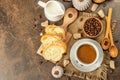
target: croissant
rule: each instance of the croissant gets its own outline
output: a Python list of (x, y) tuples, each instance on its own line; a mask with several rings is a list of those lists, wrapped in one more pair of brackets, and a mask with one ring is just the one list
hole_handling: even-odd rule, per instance
[(43, 47), (42, 50), (41, 54), (42, 52), (41, 56), (46, 60), (48, 60), (54, 63), (55, 63), (61, 59), (63, 55), (66, 51), (67, 47), (65, 42), (63, 41), (65, 37), (65, 33), (64, 29), (58, 26), (54, 25), (49, 25), (45, 27), (45, 34), (43, 35), (42, 36), (40, 40), (42, 44)]
[(49, 45), (56, 41), (58, 41), (62, 39), (58, 36), (53, 34), (44, 34), (41, 38), (41, 40), (39, 40), (43, 43), (41, 44)]
[(62, 57), (62, 56), (66, 51), (66, 44), (64, 42), (60, 41), (58, 41), (54, 42), (54, 43), (50, 45), (46, 48), (43, 49), (43, 57), (47, 60), (51, 60), (49, 61), (55, 62), (59, 61)]
[(48, 34), (54, 34), (62, 38), (63, 40), (65, 37), (65, 33), (64, 29), (61, 28), (61, 27), (54, 25), (48, 25), (47, 27), (46, 25), (45, 32)]

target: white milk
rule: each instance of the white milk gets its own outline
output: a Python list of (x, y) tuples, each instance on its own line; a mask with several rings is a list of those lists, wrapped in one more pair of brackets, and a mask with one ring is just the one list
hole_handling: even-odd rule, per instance
[(53, 2), (51, 3), (49, 3), (46, 7), (46, 11), (51, 15), (56, 15), (56, 14), (60, 15), (61, 14), (62, 16), (63, 12), (58, 8), (60, 7)]

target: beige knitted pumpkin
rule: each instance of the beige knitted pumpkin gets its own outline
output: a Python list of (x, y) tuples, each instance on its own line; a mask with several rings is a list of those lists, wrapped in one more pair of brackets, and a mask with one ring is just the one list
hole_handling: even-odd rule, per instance
[(91, 4), (93, 2), (90, 0), (72, 0), (73, 5), (77, 10), (82, 11), (86, 10)]

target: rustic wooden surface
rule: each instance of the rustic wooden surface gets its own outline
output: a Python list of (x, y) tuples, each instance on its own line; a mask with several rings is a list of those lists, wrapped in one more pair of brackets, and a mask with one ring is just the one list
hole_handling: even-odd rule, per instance
[[(40, 25), (41, 24), (39, 23), (43, 21), (47, 19), (44, 16), (43, 9), (37, 5), (38, 0), (0, 0), (0, 80), (81, 80), (79, 79), (74, 77), (70, 77), (64, 76), (62, 78), (58, 79), (54, 79), (51, 75), (51, 69), (53, 66), (53, 64), (49, 62), (44, 61), (44, 59), (35, 53), (40, 45), (40, 41), (39, 40), (40, 38), (39, 33), (41, 29)], [(119, 20), (113, 34), (115, 43), (119, 50), (120, 52), (120, 45), (119, 47), (120, 41), (120, 27), (119, 29), (120, 24), (119, 19), (120, 21), (120, 11), (119, 9), (120, 5), (120, 1), (118, 2), (117, 0), (113, 0), (113, 1), (106, 2), (105, 4), (101, 4), (101, 6), (98, 10), (102, 7), (105, 11), (105, 15), (107, 12), (108, 7), (113, 7), (113, 19)], [(119, 80), (120, 78), (120, 53), (119, 56), (115, 59), (116, 68), (111, 74), (111, 70), (109, 70), (108, 79), (109, 80)], [(67, 8), (71, 6), (71, 2), (63, 2), (63, 0), (58, 0), (64, 3), (65, 7)], [(35, 25), (35, 21), (40, 18), (40, 14), (41, 15), (41, 19), (39, 20), (40, 22), (37, 22), (37, 27), (33, 28)], [(60, 22), (62, 21), (54, 23), (59, 25), (62, 23)]]

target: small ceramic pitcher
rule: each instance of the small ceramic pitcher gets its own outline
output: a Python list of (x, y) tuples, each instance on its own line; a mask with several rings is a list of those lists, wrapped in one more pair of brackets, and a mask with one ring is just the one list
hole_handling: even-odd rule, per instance
[(47, 19), (51, 21), (58, 21), (63, 18), (65, 12), (65, 8), (63, 4), (58, 1), (52, 0), (48, 1), (47, 3), (45, 3), (41, 1), (38, 2), (39, 5), (44, 8), (44, 12)]

